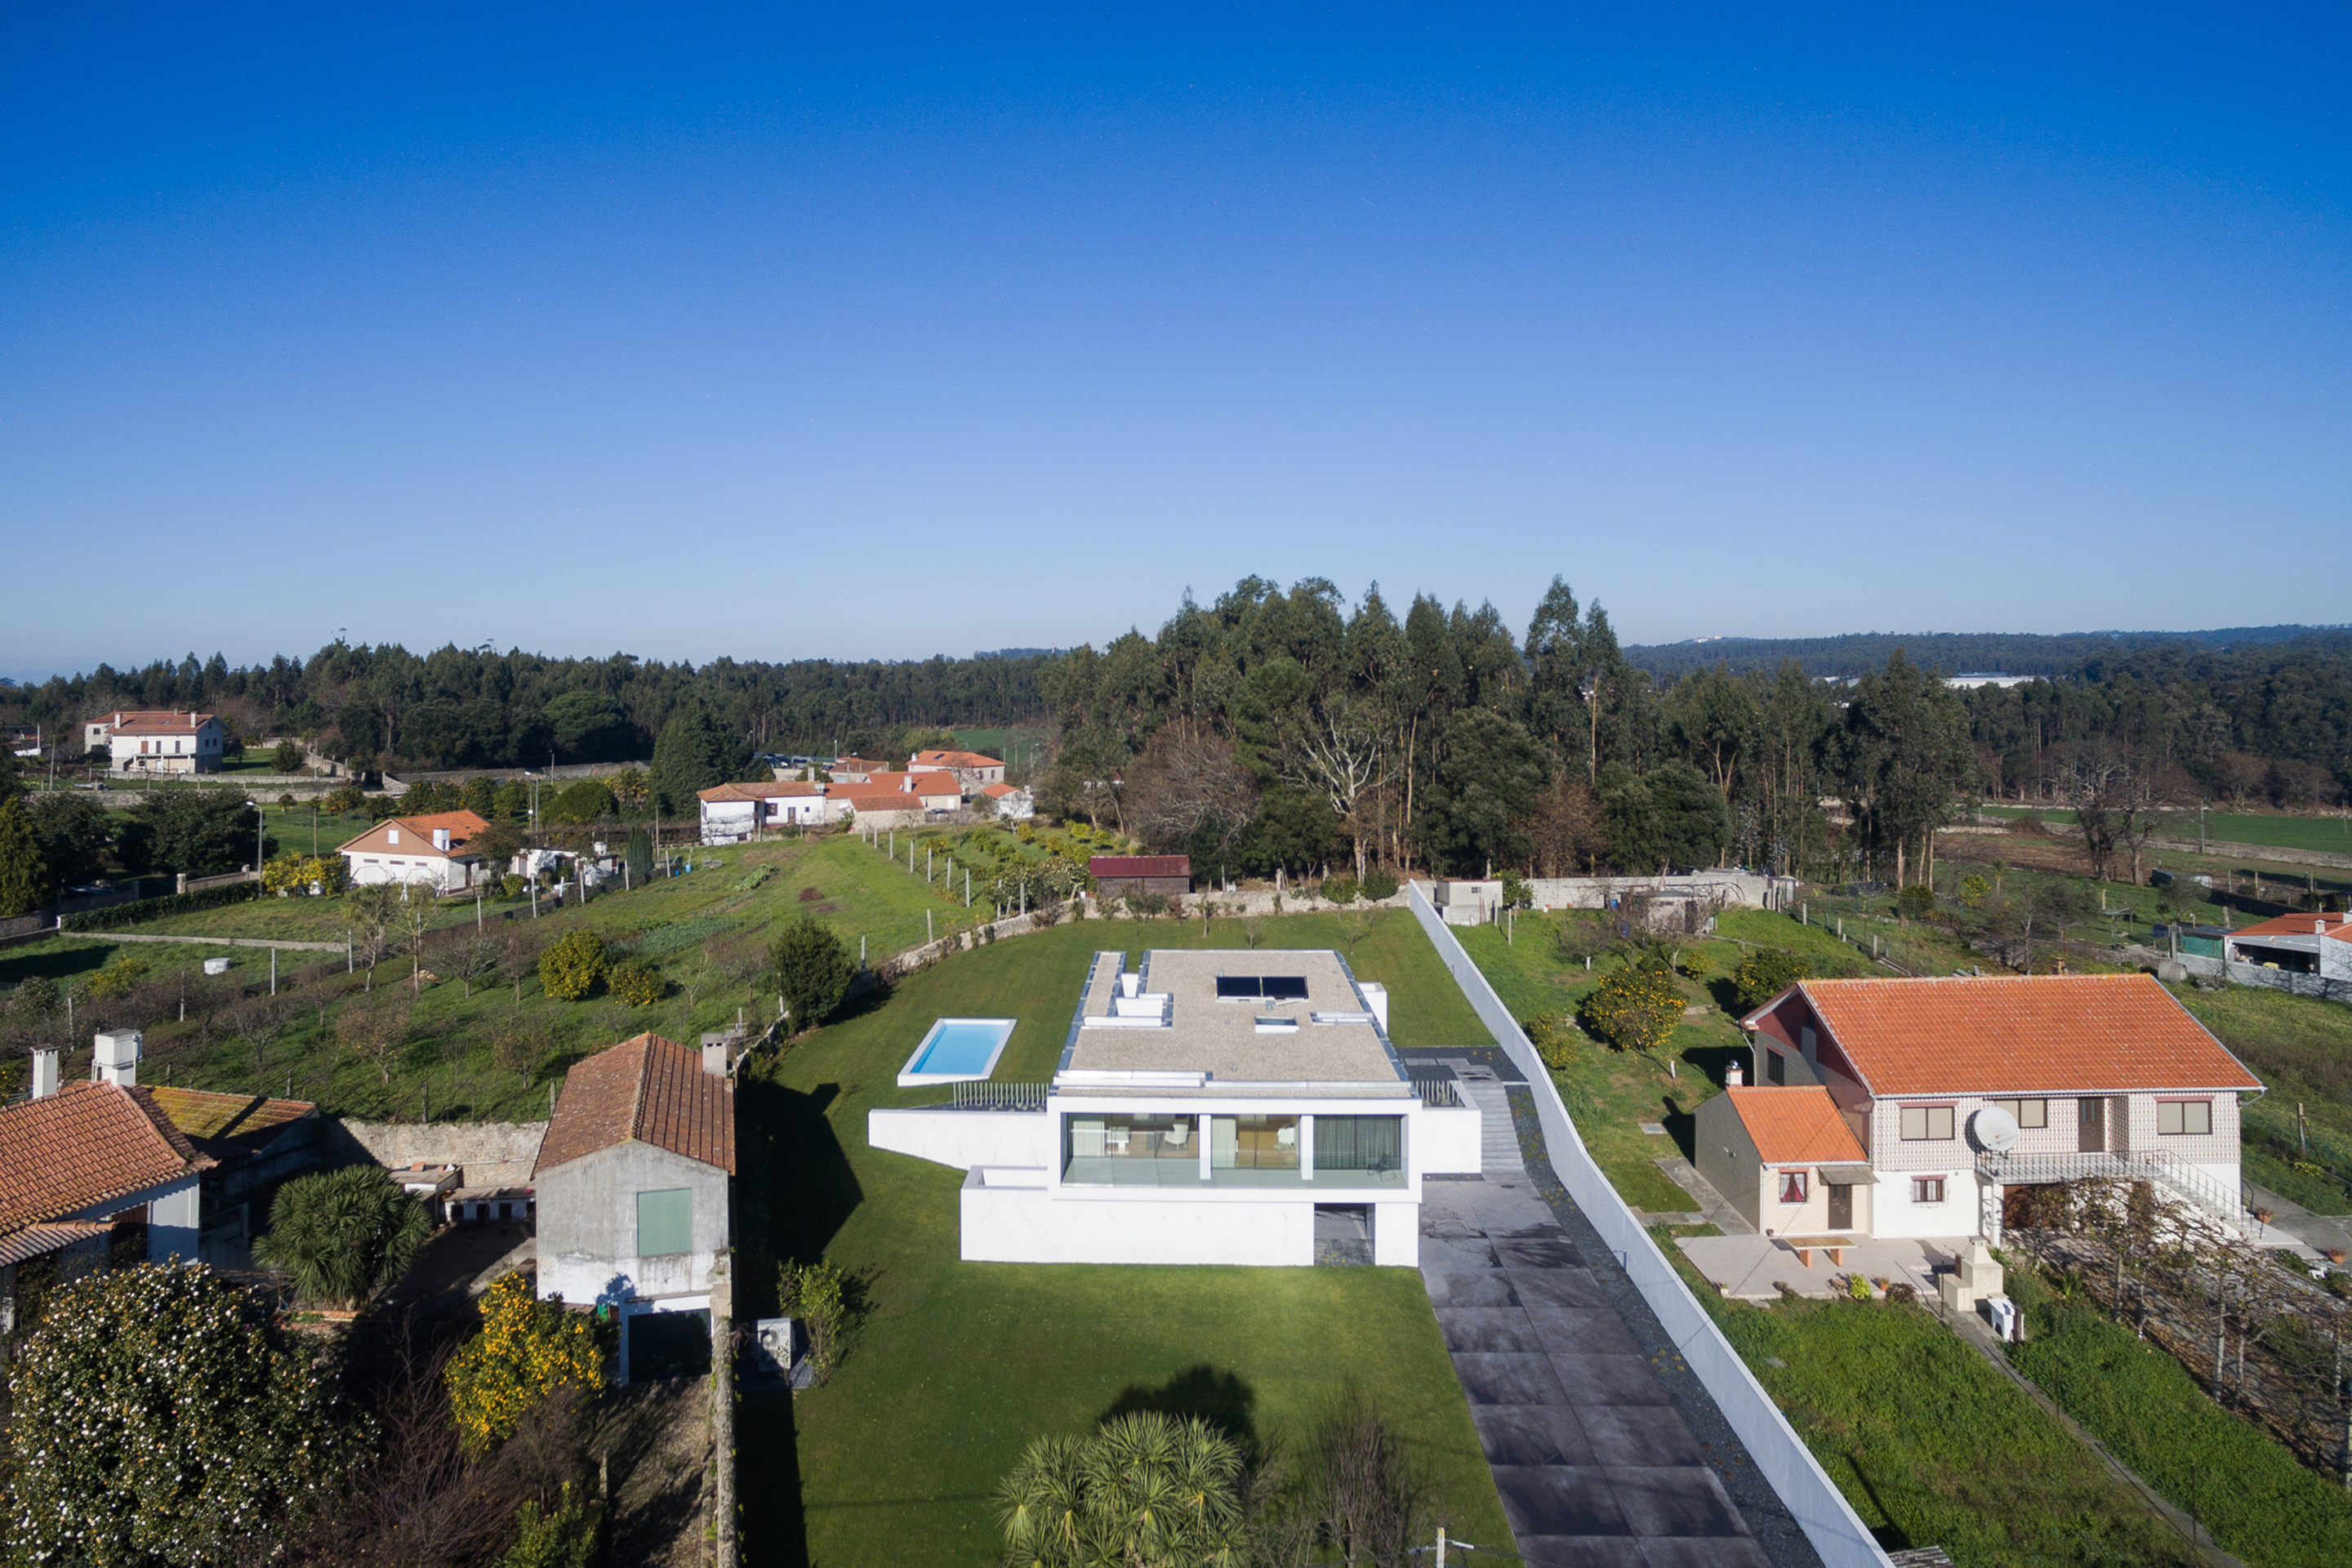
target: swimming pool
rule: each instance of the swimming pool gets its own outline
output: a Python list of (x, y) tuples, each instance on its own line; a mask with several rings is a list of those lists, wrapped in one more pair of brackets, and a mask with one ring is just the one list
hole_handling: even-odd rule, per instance
[(990, 1077), (1016, 1022), (1011, 1019), (944, 1018), (937, 1019), (898, 1074), (897, 1082), (901, 1087), (981, 1080)]

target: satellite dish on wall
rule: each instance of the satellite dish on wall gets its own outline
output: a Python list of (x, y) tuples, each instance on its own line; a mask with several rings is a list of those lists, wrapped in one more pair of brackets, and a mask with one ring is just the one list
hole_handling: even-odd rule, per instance
[(2011, 1114), (1999, 1108), (1988, 1107), (1976, 1112), (1970, 1121), (1975, 1139), (1980, 1147), (1993, 1153), (2006, 1153), (2015, 1146), (2020, 1133), (2019, 1124)]

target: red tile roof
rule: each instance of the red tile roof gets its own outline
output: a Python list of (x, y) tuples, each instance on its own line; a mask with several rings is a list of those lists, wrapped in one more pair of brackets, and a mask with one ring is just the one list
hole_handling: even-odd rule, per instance
[(929, 796), (940, 796), (961, 794), (961, 785), (954, 781), (952, 773), (945, 770), (927, 770), (920, 772), (884, 772), (872, 774), (859, 787), (871, 790), (887, 789)]
[(745, 783), (730, 783), (698, 791), (698, 797), (705, 802), (755, 802), (776, 798), (822, 795), (826, 793), (826, 785), (803, 781), (778, 781), (765, 784)]
[(948, 751), (929, 750), (917, 752), (909, 764), (922, 764), (941, 768), (968, 768), (998, 767), (1004, 765), (1002, 760), (968, 751)]
[(1725, 1090), (1764, 1163), (1775, 1164), (1806, 1164), (1867, 1163), (1867, 1154), (1826, 1089), (1817, 1086), (1797, 1087), (1743, 1087)]
[(982, 787), (981, 793), (992, 798), (1002, 798), (1008, 795), (1019, 793), (1019, 787), (1003, 783), (992, 783)]
[(2340, 912), (2296, 913), (2274, 918), (2229, 933), (2232, 937), (2321, 934), (2340, 942), (2352, 942), (2352, 926), (2347, 926), (2347, 914)]
[(857, 786), (850, 786), (833, 796), (843, 801), (854, 814), (867, 815), (892, 812), (922, 812), (928, 809), (925, 800), (936, 798), (893, 789), (865, 790)]
[(1191, 877), (1189, 856), (1098, 856), (1090, 858), (1087, 866), (1088, 872), (1097, 878), (1167, 877)]
[[(444, 813), (387, 818), (338, 847), (339, 854), (362, 850), (399, 851), (403, 856), (411, 854), (460, 856), (468, 842), (488, 829), (488, 822), (469, 809)], [(434, 829), (447, 828), (451, 836), (451, 849), (446, 852), (436, 848), (431, 838)], [(388, 842), (387, 829), (405, 828), (415, 842), (404, 837), (397, 845)]]
[(147, 1090), (106, 1084), (67, 1085), (59, 1093), (0, 1110), (0, 1234), (85, 1210), (213, 1165), (173, 1124)]
[(661, 1037), (644, 1033), (580, 1062), (570, 1070), (532, 1170), (534, 1181), (543, 1172), (627, 1141), (647, 1143), (733, 1173), (735, 1170), (734, 1112), (731, 1085), (702, 1068), (698, 1053)]
[(185, 734), (200, 729), (215, 717), (209, 713), (160, 711), (124, 715), (122, 721), (110, 725), (110, 733), (129, 735), (166, 734)]
[(2261, 1089), (2261, 1082), (2150, 975), (2137, 973), (1979, 978), (1808, 980), (1796, 987), (1874, 1095), (1949, 1093), (1994, 1095), (2069, 1090)]
[(13, 1266), (111, 1233), (111, 1223), (104, 1221), (67, 1221), (32, 1224), (20, 1230), (0, 1236), (0, 1267)]

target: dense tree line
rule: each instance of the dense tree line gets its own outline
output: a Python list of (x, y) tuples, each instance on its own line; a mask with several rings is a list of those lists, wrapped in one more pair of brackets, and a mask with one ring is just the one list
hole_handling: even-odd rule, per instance
[(2077, 679), (2086, 667), (2150, 649), (2175, 648), (2209, 652), (2258, 651), (2285, 643), (2315, 643), (2342, 650), (2352, 646), (2352, 629), (2287, 625), (2187, 632), (2096, 632), (2048, 635), (1998, 633), (1864, 633), (1810, 638), (1724, 637), (1626, 648), (1628, 659), (1663, 682), (1718, 666), (1734, 674), (1769, 674), (1792, 658), (1816, 678), (1852, 679), (1881, 668), (1897, 647), (1915, 663), (1931, 664), (1951, 672), (1994, 672), (2022, 676)]
[(218, 654), (119, 672), (104, 663), (89, 673), (0, 691), (0, 721), (58, 729), (118, 707), (204, 709), (219, 712), (237, 735), (291, 733), (316, 740), (325, 754), (358, 764), (431, 771), (534, 763), (645, 759), (673, 718), (701, 708), (750, 750), (850, 752), (886, 745), (908, 727), (989, 725), (1042, 718), (1044, 655), (900, 662), (736, 661), (665, 664), (618, 653), (606, 659), (576, 659), (448, 647), (420, 657), (395, 645), (354, 647), (337, 641), (305, 659), (277, 656), (266, 665), (233, 668)]
[[(1287, 589), (1251, 577), (1205, 608), (1188, 599), (1154, 638), (1132, 631), (1102, 649), (1074, 649), (1047, 676), (1059, 729), (1055, 763), (1041, 783), (1049, 809), (1116, 823), (1163, 849), (1185, 848), (1203, 868), (1257, 873), (1350, 861), (1465, 874), (1507, 868), (1549, 875), (1744, 864), (1790, 868), (1913, 863), (1973, 771), (1965, 715), (1955, 694), (1898, 653), (1837, 700), (1792, 661), (1769, 677), (1706, 670), (1663, 689), (1626, 658), (1600, 605), (1580, 607), (1569, 585), (1555, 578), (1522, 637), (1495, 612), (1417, 595), (1400, 620), (1375, 587), (1351, 607), (1328, 581), (1309, 578)], [(1833, 833), (1820, 803), (1826, 793), (1846, 800), (1852, 826)]]
[(2234, 804), (2292, 807), (2332, 804), (2352, 790), (2352, 637), (2312, 637), (2289, 643), (2220, 649), (2183, 644), (2147, 647), (2083, 662), (2063, 678), (1968, 693), (1971, 741), (1990, 791), (2020, 798), (2058, 795), (2084, 751), (2131, 755), (2141, 768), (2178, 774), (2169, 793)]

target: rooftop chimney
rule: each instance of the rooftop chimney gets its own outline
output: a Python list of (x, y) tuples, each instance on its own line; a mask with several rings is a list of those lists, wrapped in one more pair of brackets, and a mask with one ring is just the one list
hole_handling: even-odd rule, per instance
[(60, 1052), (55, 1048), (42, 1048), (34, 1050), (32, 1057), (31, 1097), (36, 1100), (55, 1096), (58, 1092)]
[(451, 847), (451, 831), (446, 828), (434, 828), (432, 832), (433, 847), (446, 852)]
[(137, 1064), (142, 1054), (142, 1037), (138, 1031), (123, 1031), (99, 1035), (94, 1037), (93, 1068), (97, 1080), (127, 1088), (135, 1087)]
[(723, 1079), (728, 1076), (730, 1047), (740, 1041), (740, 1033), (730, 1031), (706, 1031), (701, 1036), (701, 1062), (704, 1072)]

